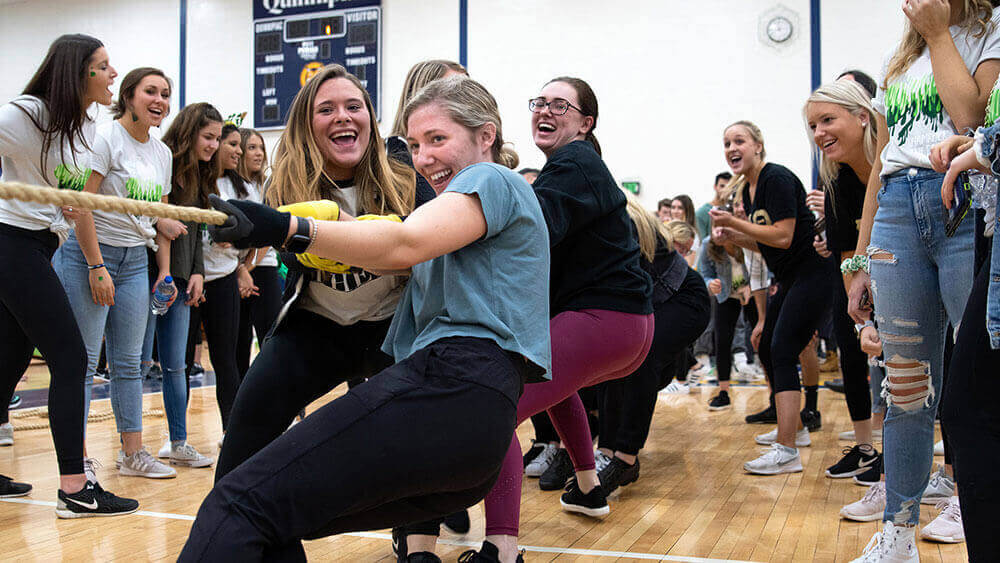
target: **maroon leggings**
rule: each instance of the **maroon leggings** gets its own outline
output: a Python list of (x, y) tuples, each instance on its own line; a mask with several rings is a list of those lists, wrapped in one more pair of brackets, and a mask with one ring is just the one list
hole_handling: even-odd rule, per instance
[[(552, 356), (552, 378), (549, 382), (527, 385), (518, 405), (517, 418), (518, 425), (531, 416), (546, 409), (578, 472), (595, 468), (592, 442), (585, 410), (577, 393), (579, 389), (630, 374), (642, 364), (651, 346), (654, 329), (654, 315), (641, 315), (592, 309), (564, 312), (550, 320)], [(520, 443), (515, 432), (497, 481), (485, 500), (486, 535), (518, 535), (519, 515), (523, 466)]]

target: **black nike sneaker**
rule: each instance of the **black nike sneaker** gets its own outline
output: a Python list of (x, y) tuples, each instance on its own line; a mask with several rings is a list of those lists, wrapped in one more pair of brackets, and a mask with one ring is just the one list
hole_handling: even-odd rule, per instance
[(573, 464), (569, 455), (566, 449), (560, 448), (549, 467), (546, 470), (539, 478), (539, 488), (544, 491), (557, 490), (564, 488), (568, 479), (573, 476), (574, 472)]
[(32, 485), (25, 483), (15, 482), (10, 478), (0, 474), (0, 498), (12, 498), (25, 496), (30, 493), (32, 489)]
[(879, 454), (877, 461), (871, 465), (868, 470), (853, 477), (855, 484), (862, 486), (870, 486), (880, 482), (883, 471), (883, 457)]
[(59, 518), (76, 518), (100, 516), (112, 516), (129, 514), (137, 511), (140, 504), (136, 500), (119, 497), (103, 489), (100, 484), (88, 481), (82, 490), (76, 493), (68, 494), (61, 490), (58, 491), (58, 500), (56, 508), (56, 513)]
[(827, 477), (838, 479), (852, 477), (867, 472), (873, 467), (877, 467), (880, 455), (874, 448), (870, 447), (864, 448), (859, 444), (851, 448), (845, 448), (842, 453), (846, 454), (837, 463), (827, 468), (826, 473)]
[(575, 478), (570, 479), (566, 487), (566, 492), (561, 496), (560, 503), (565, 511), (578, 513), (593, 517), (602, 518), (611, 512), (607, 502), (607, 497), (601, 485), (597, 485), (587, 494), (582, 493)]
[(777, 424), (777, 417), (774, 405), (770, 405), (765, 409), (757, 413), (745, 416), (746, 423), (751, 424)]
[[(495, 545), (488, 541), (484, 541), (482, 546), (479, 551), (473, 550), (468, 550), (462, 553), (458, 559), (458, 563), (499, 563), (499, 550)], [(516, 559), (516, 563), (524, 563), (523, 554), (523, 549), (518, 555)]]

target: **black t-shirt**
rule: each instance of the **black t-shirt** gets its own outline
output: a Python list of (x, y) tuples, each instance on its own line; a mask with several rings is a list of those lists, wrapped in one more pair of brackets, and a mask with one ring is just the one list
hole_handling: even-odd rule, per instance
[(652, 280), (640, 265), (641, 257), (634, 225), (626, 212), (626, 199), (601, 158), (588, 141), (574, 141), (554, 151), (540, 172), (533, 185), (548, 227), (551, 247), (550, 312), (553, 317), (561, 312), (588, 309), (601, 309), (636, 314), (651, 314)]
[(859, 235), (858, 225), (862, 215), (863, 207), (867, 186), (859, 179), (850, 166), (842, 163), (837, 177), (830, 189), (826, 191), (825, 199), (826, 221), (826, 229), (829, 251), (836, 253), (839, 261), (839, 252), (853, 252), (856, 248)]
[(760, 225), (771, 225), (785, 219), (792, 218), (796, 219), (792, 243), (787, 250), (757, 243), (769, 269), (779, 281), (792, 275), (803, 262), (819, 259), (812, 244), (813, 238), (814, 217), (806, 205), (805, 200), (806, 193), (802, 184), (795, 174), (785, 167), (774, 163), (768, 163), (763, 168), (758, 179), (756, 191), (752, 202), (749, 193), (749, 184), (743, 190), (744, 207), (751, 222)]

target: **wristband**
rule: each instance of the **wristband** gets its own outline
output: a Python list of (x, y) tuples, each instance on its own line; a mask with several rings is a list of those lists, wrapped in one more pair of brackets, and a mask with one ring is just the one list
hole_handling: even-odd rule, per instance
[(846, 259), (842, 262), (840, 267), (842, 274), (846, 275), (861, 270), (869, 274), (869, 257), (866, 255), (855, 255), (850, 258)]
[(89, 265), (87, 266), (89, 270), (93, 271), (101, 268), (105, 268), (105, 264), (103, 263), (97, 263), (99, 264)]
[(312, 244), (314, 240), (313, 225), (312, 219), (299, 217), (296, 224), (296, 231), (285, 243), (283, 247), (286, 251), (297, 254), (304, 253)]

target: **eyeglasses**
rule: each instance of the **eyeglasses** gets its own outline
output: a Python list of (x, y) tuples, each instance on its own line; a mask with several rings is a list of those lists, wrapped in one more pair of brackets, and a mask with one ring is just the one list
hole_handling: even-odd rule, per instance
[(543, 98), (539, 97), (534, 99), (529, 100), (529, 110), (536, 113), (542, 112), (547, 106), (553, 115), (563, 115), (571, 108), (584, 115), (586, 114), (583, 111), (566, 100), (559, 98), (554, 99), (551, 101), (547, 101)]

